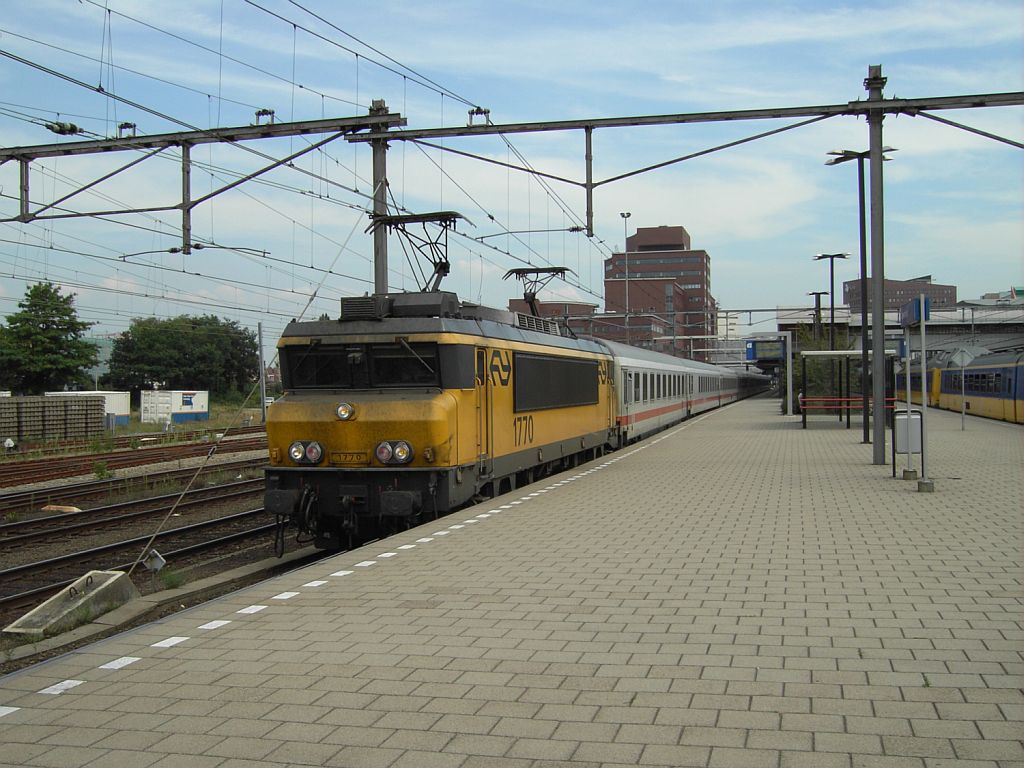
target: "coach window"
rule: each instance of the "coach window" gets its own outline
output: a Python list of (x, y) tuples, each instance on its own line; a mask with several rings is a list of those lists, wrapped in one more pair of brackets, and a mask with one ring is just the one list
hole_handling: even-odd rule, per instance
[(636, 372), (630, 372), (633, 380), (633, 402), (641, 402), (641, 380), (642, 376)]

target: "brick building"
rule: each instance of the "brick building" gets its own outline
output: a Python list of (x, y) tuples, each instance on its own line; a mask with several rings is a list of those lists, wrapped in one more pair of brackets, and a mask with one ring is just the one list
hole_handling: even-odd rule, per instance
[[(888, 310), (896, 310), (923, 294), (929, 298), (932, 309), (954, 308), (957, 303), (957, 286), (933, 283), (931, 274), (908, 280), (884, 280), (884, 307)], [(859, 313), (861, 309), (861, 291), (859, 279), (843, 282), (843, 303), (847, 305), (851, 312)], [(871, 308), (870, 284), (868, 285), (867, 308)]]
[(608, 313), (624, 315), (623, 326), (596, 335), (672, 354), (703, 359), (703, 343), (696, 343), (696, 337), (715, 335), (717, 322), (717, 305), (710, 291), (710, 257), (706, 251), (692, 248), (691, 237), (681, 225), (637, 228), (635, 235), (627, 236), (625, 253), (614, 253), (605, 263), (605, 304)]

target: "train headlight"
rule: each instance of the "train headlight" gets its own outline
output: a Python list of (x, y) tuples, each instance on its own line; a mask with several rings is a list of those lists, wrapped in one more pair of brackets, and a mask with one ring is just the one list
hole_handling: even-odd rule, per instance
[(355, 410), (353, 405), (344, 401), (338, 405), (336, 412), (339, 419), (345, 421), (355, 419)]
[(311, 464), (316, 464), (320, 462), (323, 456), (323, 450), (321, 445), (315, 441), (295, 441), (290, 446), (288, 450), (288, 454), (292, 461), (296, 463)]
[(405, 441), (400, 440), (396, 441), (383, 441), (375, 448), (375, 454), (377, 458), (381, 463), (390, 464), (402, 464), (409, 463), (413, 457), (413, 448)]
[(412, 458), (413, 452), (411, 447), (406, 441), (399, 441), (393, 444), (393, 460), (399, 463), (408, 463)]
[(379, 443), (375, 451), (377, 459), (383, 463), (388, 463), (391, 461), (393, 454), (393, 449), (390, 443), (386, 441)]

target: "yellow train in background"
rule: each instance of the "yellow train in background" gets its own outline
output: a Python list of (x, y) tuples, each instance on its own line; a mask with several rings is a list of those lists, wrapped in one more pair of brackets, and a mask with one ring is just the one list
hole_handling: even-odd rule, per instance
[[(1024, 352), (998, 352), (978, 356), (962, 370), (958, 367), (931, 367), (926, 369), (928, 406), (935, 407), (1020, 424), (1024, 424)], [(921, 404), (921, 371), (912, 371), (910, 378), (912, 403)], [(898, 379), (898, 397), (905, 397), (906, 383), (902, 374)]]

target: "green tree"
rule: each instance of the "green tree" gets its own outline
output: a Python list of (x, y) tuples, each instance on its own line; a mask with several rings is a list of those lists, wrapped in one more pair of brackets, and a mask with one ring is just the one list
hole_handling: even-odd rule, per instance
[(110, 359), (110, 371), (104, 381), (119, 389), (139, 390), (157, 387), (168, 389), (207, 389), (213, 395), (221, 397), (247, 391), (258, 376), (258, 352), (255, 334), (236, 323), (208, 315), (199, 317), (181, 316), (169, 319), (143, 318), (133, 320), (128, 331), (115, 340)]
[(97, 347), (81, 336), (93, 324), (79, 320), (74, 305), (74, 294), (62, 295), (60, 289), (48, 282), (29, 286), (24, 299), (18, 303), (19, 311), (6, 317), (7, 326), (0, 326), (0, 385), (24, 394), (39, 394), (45, 391), (61, 389), (68, 385), (87, 384), (86, 370), (97, 363)]

